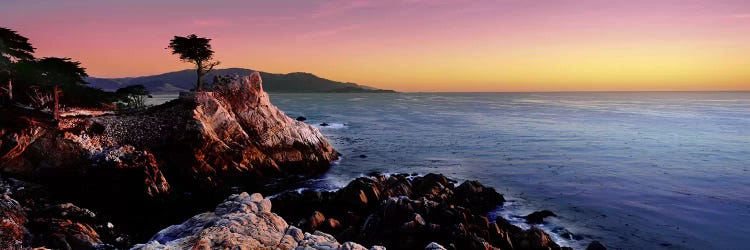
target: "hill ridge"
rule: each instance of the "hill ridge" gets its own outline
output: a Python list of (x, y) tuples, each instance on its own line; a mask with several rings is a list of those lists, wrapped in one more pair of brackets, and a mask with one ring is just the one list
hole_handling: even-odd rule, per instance
[[(312, 73), (306, 72), (293, 72), (282, 74), (258, 71), (266, 82), (265, 87), (267, 92), (310, 93), (356, 93), (363, 92), (367, 93), (376, 92), (396, 92), (391, 90), (384, 90), (349, 82), (344, 82), (336, 81), (320, 77)], [(158, 94), (174, 94), (183, 91), (187, 91), (193, 88), (197, 78), (194, 70), (190, 69), (175, 71), (152, 75), (133, 77), (107, 78), (88, 77), (85, 80), (90, 83), (91, 87), (98, 88), (109, 91), (113, 91), (126, 86), (141, 84), (145, 86), (151, 93)], [(212, 83), (214, 75), (246, 75), (256, 71), (251, 69), (243, 68), (226, 68), (224, 69), (215, 69), (203, 78), (206, 83)]]

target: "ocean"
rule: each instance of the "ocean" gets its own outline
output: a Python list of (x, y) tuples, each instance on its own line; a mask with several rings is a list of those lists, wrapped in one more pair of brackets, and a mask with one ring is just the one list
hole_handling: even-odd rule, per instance
[(491, 215), (505, 217), (519, 226), (528, 227), (520, 217), (537, 210), (549, 209), (559, 216), (542, 225), (559, 243), (581, 249), (592, 240), (599, 240), (611, 249), (747, 249), (750, 226), (750, 92), (570, 92), (566, 93), (499, 93), (291, 94), (271, 93), (271, 101), (291, 117), (304, 116), (307, 123), (317, 126), (343, 156), (324, 176), (309, 183), (310, 188), (334, 189), (344, 186), (352, 179), (374, 171), (385, 173), (441, 173), (458, 181), (477, 180), (495, 188), (510, 201)]

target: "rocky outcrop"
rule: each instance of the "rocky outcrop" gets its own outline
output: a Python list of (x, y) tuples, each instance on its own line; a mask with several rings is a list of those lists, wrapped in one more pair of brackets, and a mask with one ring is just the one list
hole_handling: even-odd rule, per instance
[[(223, 197), (239, 190), (260, 190), (274, 183), (283, 183), (309, 177), (326, 171), (338, 154), (316, 128), (288, 117), (271, 103), (267, 94), (263, 90), (261, 77), (256, 73), (245, 77), (218, 77), (211, 92), (194, 93), (141, 112), (91, 117), (65, 117), (55, 122), (49, 114), (11, 106), (0, 107), (0, 173), (45, 185), (52, 195), (110, 216), (139, 239), (149, 236), (156, 230), (177, 222), (209, 208)], [(66, 228), (81, 232), (91, 231), (74, 223)]]
[(49, 191), (38, 185), (8, 178), (0, 178), (0, 217), (2, 221), (0, 225), (0, 249), (23, 249), (31, 247), (46, 247), (56, 249), (90, 249), (95, 247), (104, 248), (119, 248), (128, 247), (130, 243), (128, 236), (119, 232), (111, 222), (106, 221), (91, 210), (58, 200), (48, 195)]
[(333, 192), (307, 190), (300, 192), (286, 192), (273, 199), (274, 211), (283, 216), (294, 225), (310, 230), (319, 230), (333, 235), (340, 240), (358, 242), (366, 245), (379, 244), (391, 249), (420, 249), (426, 246), (430, 249), (437, 249), (440, 244), (448, 249), (570, 249), (556, 244), (547, 233), (537, 228), (525, 230), (511, 224), (502, 218), (497, 218), (493, 223), (487, 216), (488, 212), (503, 204), (504, 198), (492, 188), (486, 187), (475, 181), (467, 181), (455, 187), (455, 182), (439, 174), (428, 174), (424, 176), (397, 175), (378, 175), (358, 178), (340, 190)]
[(523, 217), (525, 218), (527, 223), (530, 224), (540, 224), (544, 223), (544, 218), (549, 217), (557, 217), (557, 215), (551, 211), (547, 210), (543, 210), (541, 211), (537, 211), (532, 213), (525, 216)]
[[(271, 211), (271, 201), (263, 198), (260, 194), (241, 193), (233, 195), (217, 206), (214, 211), (197, 215), (178, 225), (171, 226), (157, 233), (148, 243), (137, 245), (132, 249), (150, 250), (155, 249), (293, 249), (316, 249), (367, 250), (364, 246), (351, 242), (340, 243), (331, 235), (317, 231), (310, 233), (293, 226), (288, 225), (286, 221)], [(383, 249), (382, 247), (374, 246), (370, 249)]]
[(246, 77), (220, 77), (216, 80), (214, 91), (199, 93), (136, 114), (102, 116), (90, 118), (64, 118), (57, 124), (28, 117), (15, 117), (3, 114), (3, 127), (0, 133), (0, 169), (7, 173), (38, 178), (93, 175), (122, 176), (116, 180), (127, 186), (140, 185), (139, 191), (150, 197), (168, 194), (175, 185), (193, 192), (213, 191), (242, 183), (254, 182), (263, 179), (300, 175), (311, 175), (323, 172), (338, 155), (316, 128), (290, 118), (270, 103), (268, 95), (264, 92), (259, 74), (255, 73)]

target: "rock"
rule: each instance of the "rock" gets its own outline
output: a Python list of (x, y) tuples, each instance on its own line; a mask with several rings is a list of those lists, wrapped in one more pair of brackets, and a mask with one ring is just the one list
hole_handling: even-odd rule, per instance
[(453, 182), (444, 176), (443, 175), (430, 173), (422, 177), (415, 178), (412, 182), (415, 194), (415, 195), (422, 196), (430, 200), (437, 201), (443, 201), (454, 194), (451, 188), (453, 188)]
[[(70, 203), (65, 203), (48, 206), (35, 214), (35, 219), (29, 223), (29, 228), (34, 231), (36, 243), (47, 247), (58, 249), (89, 249), (104, 243), (102, 240), (102, 234), (108, 234), (110, 239), (114, 238), (112, 232), (112, 228), (107, 227), (107, 223), (98, 219), (95, 213), (87, 209), (79, 207)], [(121, 245), (115, 242), (111, 243)]]
[(26, 215), (19, 203), (11, 198), (7, 195), (3, 195), (0, 198), (0, 248), (5, 249), (22, 249), (26, 239), (27, 231), (24, 226), (27, 221)]
[(266, 177), (282, 177), (296, 175), (314, 175), (325, 171), (339, 155), (317, 129), (304, 123), (296, 122), (270, 103), (268, 94), (263, 91), (260, 74), (255, 73), (245, 77), (219, 77), (215, 83), (214, 91), (195, 93), (139, 113), (82, 118), (64, 118), (57, 124), (19, 112), (0, 110), (0, 116), (3, 132), (0, 136), (0, 171), (45, 180), (68, 176), (95, 179), (105, 175), (127, 186), (142, 185), (137, 191), (129, 187), (125, 191), (131, 193), (142, 192), (142, 196), (151, 197), (172, 193), (170, 182), (187, 183), (192, 192), (218, 191), (235, 184), (254, 183)]
[[(37, 182), (46, 186), (77, 204), (85, 204), (94, 210), (116, 215), (112, 222), (137, 234), (147, 233), (209, 208), (218, 201), (216, 197), (225, 197), (234, 190), (256, 190), (273, 186), (267, 184), (290, 182), (314, 176), (326, 171), (339, 155), (316, 128), (288, 117), (271, 103), (258, 72), (245, 77), (222, 77), (215, 82), (213, 92), (194, 93), (144, 111), (91, 117), (65, 117), (54, 123), (49, 115), (16, 107), (0, 107), (0, 173)], [(254, 205), (246, 205), (246, 209), (256, 209), (260, 212), (270, 212), (271, 201), (262, 201)], [(87, 227), (83, 226), (75, 230), (86, 231)]]
[[(455, 182), (440, 174), (430, 174), (423, 176), (414, 176), (398, 174), (387, 176), (377, 173), (372, 173), (367, 177), (356, 178), (343, 188), (333, 192), (309, 191), (284, 193), (273, 199), (274, 211), (292, 221), (322, 221), (322, 216), (318, 219), (310, 218), (310, 214), (317, 213), (325, 214), (325, 223), (315, 229), (328, 233), (334, 234), (337, 239), (344, 241), (355, 241), (362, 244), (381, 244), (390, 249), (420, 249), (433, 242), (454, 249), (537, 249), (563, 249), (555, 243), (547, 233), (537, 228), (524, 230), (511, 224), (502, 218), (497, 218), (496, 222), (490, 223), (486, 214), (504, 203), (503, 197), (492, 188), (486, 187), (475, 181), (468, 181), (454, 188)], [(327, 226), (334, 218), (340, 223), (340, 229)], [(281, 210), (275, 209), (278, 203)]]
[(435, 242), (431, 242), (423, 249), (428, 250), (447, 250), (446, 248)]
[(326, 127), (327, 126), (331, 126), (329, 124), (324, 122), (324, 123), (319, 124), (319, 126)]
[(521, 248), (522, 249), (541, 249), (549, 247), (558, 247), (547, 233), (537, 227), (533, 227), (526, 231), (521, 232), (517, 237), (518, 238), (517, 243), (512, 244)]
[(498, 194), (492, 187), (485, 187), (480, 183), (476, 181), (466, 181), (454, 189), (456, 204), (458, 205), (475, 209), (480, 212), (487, 212), (494, 209), (505, 201), (502, 195)]
[(370, 200), (376, 202), (380, 200), (380, 191), (375, 180), (367, 177), (360, 177), (349, 183), (348, 185), (337, 192), (338, 199), (343, 203), (348, 205), (349, 209), (365, 209), (369, 206), (375, 204), (370, 202)]
[(309, 225), (308, 230), (313, 231), (323, 224), (326, 220), (325, 216), (321, 213), (318, 211), (314, 211), (313, 213), (308, 220), (309, 221)]
[(22, 181), (0, 177), (0, 193), (4, 193), (0, 198), (0, 245), (0, 249), (25, 249), (31, 246), (43, 246), (55, 249), (88, 249), (107, 245), (113, 248), (124, 248), (130, 246), (129, 236), (119, 232), (116, 226), (110, 222), (101, 219), (91, 210), (77, 206), (71, 203), (60, 203), (49, 191), (38, 185)]
[(537, 211), (525, 216), (524, 217), (529, 224), (541, 224), (545, 221), (542, 220), (547, 217), (556, 217), (557, 215), (552, 212), (548, 210), (543, 210), (541, 211)]
[(365, 247), (356, 243), (350, 242), (346, 242), (339, 247), (339, 250), (368, 250)]
[(364, 158), (362, 159), (369, 157), (366, 155), (362, 154), (358, 156), (360, 157), (358, 158)]
[(587, 247), (586, 250), (605, 250), (607, 249), (603, 244), (598, 241), (594, 240), (596, 241), (592, 241)]
[(333, 230), (331, 231), (339, 229), (341, 227), (341, 223), (336, 219), (332, 218), (328, 218), (326, 221), (324, 229)]
[(298, 121), (306, 121), (307, 119), (307, 118), (303, 116), (299, 116), (295, 119)]
[(197, 215), (178, 225), (171, 226), (154, 235), (148, 243), (136, 245), (133, 249), (267, 249), (293, 249), (297, 248), (326, 249), (367, 249), (360, 245), (350, 242), (341, 244), (331, 235), (318, 231), (311, 233), (305, 233), (295, 227), (288, 225), (285, 220), (274, 213), (267, 213), (257, 210), (244, 209), (253, 205), (260, 207), (262, 202), (268, 199), (257, 200), (258, 194), (249, 195), (245, 193), (230, 196), (230, 197), (222, 203), (218, 205), (215, 211)]

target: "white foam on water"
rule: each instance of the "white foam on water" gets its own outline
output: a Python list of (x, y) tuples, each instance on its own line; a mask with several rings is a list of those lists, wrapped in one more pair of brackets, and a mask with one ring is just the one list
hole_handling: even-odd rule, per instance
[(585, 249), (587, 240), (584, 236), (580, 240), (570, 239), (562, 236), (557, 232), (567, 232), (571, 234), (575, 234), (572, 232), (568, 232), (562, 225), (554, 224), (554, 219), (546, 218), (544, 224), (535, 224), (533, 225), (526, 223), (524, 216), (538, 210), (533, 209), (526, 205), (525, 204), (524, 200), (512, 197), (505, 196), (506, 202), (501, 206), (489, 213), (490, 220), (494, 222), (499, 217), (505, 219), (513, 225), (521, 228), (527, 230), (534, 226), (538, 227), (550, 235), (551, 238), (559, 245), (563, 247), (570, 247), (574, 249)]

